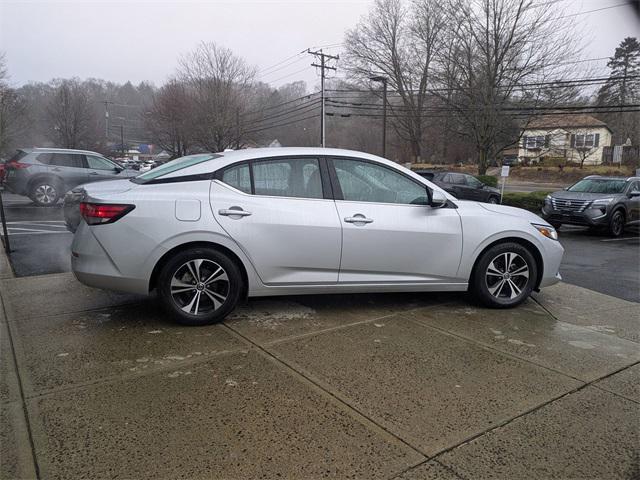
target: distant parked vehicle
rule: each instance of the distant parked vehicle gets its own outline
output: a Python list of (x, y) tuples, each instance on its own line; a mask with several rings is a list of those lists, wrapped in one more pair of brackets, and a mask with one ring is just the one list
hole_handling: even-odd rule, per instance
[(30, 148), (20, 149), (9, 160), (6, 165), (7, 171), (5, 185), (8, 190), (17, 194), (27, 196), (35, 203), (40, 206), (48, 206), (55, 205), (65, 192), (80, 184), (106, 180), (129, 178), (139, 174), (132, 170), (125, 169), (112, 161), (95, 152), (79, 150), (40, 148)]
[(622, 178), (618, 177), (588, 176), (564, 190), (555, 192), (547, 196), (542, 211), (542, 217), (557, 228), (564, 224), (579, 225), (607, 229), (611, 236), (618, 237), (624, 232), (625, 227), (640, 224), (640, 177)]
[(442, 172), (416, 171), (418, 174), (431, 181), (460, 200), (471, 200), (495, 204), (499, 203), (500, 197), (500, 191), (483, 183), (472, 175), (455, 172)]
[(505, 156), (502, 160), (501, 165), (504, 166), (516, 166), (520, 164), (520, 161), (517, 156)]

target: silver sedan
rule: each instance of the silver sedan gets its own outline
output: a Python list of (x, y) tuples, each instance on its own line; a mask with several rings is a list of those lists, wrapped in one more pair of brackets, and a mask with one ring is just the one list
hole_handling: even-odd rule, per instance
[(69, 198), (77, 199), (73, 207), (67, 206), (67, 223), (76, 231), (72, 246), (72, 269), (78, 280), (90, 286), (143, 294), (157, 290), (164, 305), (181, 324), (200, 325), (221, 321), (245, 297), (296, 294), (413, 291), (471, 291), (480, 303), (495, 308), (513, 307), (523, 302), (533, 290), (557, 283), (563, 250), (554, 229), (545, 221), (528, 211), (504, 206), (457, 200), (429, 181), (395, 163), (372, 155), (346, 150), (311, 148), (244, 149), (216, 154), (201, 154), (182, 157), (130, 180), (118, 180), (86, 185)]

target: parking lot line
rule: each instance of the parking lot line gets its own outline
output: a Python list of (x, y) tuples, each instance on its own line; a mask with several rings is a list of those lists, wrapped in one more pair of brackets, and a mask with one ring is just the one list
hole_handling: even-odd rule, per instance
[(616, 238), (606, 239), (602, 239), (601, 242), (612, 242), (617, 241), (634, 240), (638, 240), (640, 237), (626, 237), (622, 238)]

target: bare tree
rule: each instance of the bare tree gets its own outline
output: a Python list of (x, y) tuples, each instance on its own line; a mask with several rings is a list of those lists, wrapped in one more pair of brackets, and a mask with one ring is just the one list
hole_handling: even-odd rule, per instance
[(152, 104), (145, 118), (145, 123), (152, 136), (153, 141), (170, 154), (173, 159), (187, 154), (191, 145), (193, 124), (194, 105), (192, 96), (188, 93), (184, 84), (176, 80), (171, 80), (166, 84), (154, 95)]
[[(479, 174), (484, 174), (491, 158), (518, 142), (521, 125), (516, 121), (522, 116), (515, 107), (525, 101), (531, 107), (535, 107), (543, 84), (551, 77), (563, 78), (567, 59), (580, 54), (573, 26), (562, 21), (557, 9), (525, 0), (473, 0), (469, 2), (449, 0), (448, 15), (454, 20), (447, 40), (452, 46), (442, 60), (442, 73), (453, 93), (447, 96), (440, 92), (433, 92), (447, 102), (461, 123), (460, 133), (472, 140), (477, 149)], [(525, 92), (521, 89), (528, 84)]]
[(201, 148), (211, 151), (221, 151), (232, 146), (239, 147), (243, 141), (242, 127), (240, 118), (248, 103), (248, 97), (256, 70), (251, 67), (241, 58), (237, 56), (229, 49), (216, 44), (202, 42), (195, 51), (183, 57), (180, 61), (178, 77), (186, 85), (195, 102), (193, 137), (195, 141)]
[(444, 18), (439, 3), (435, 0), (415, 0), (408, 6), (401, 0), (376, 0), (372, 11), (353, 29), (347, 32), (345, 42), (346, 53), (345, 58), (353, 79), (365, 85), (372, 76), (387, 76), (389, 88), (396, 91), (399, 101), (391, 100), (389, 106), (394, 128), (400, 137), (410, 142), (415, 161), (419, 162), (423, 152), (424, 112), (428, 99), (428, 91), (432, 84), (433, 67), (436, 54), (441, 46), (441, 33), (444, 27)]
[(9, 86), (8, 79), (8, 75), (4, 53), (0, 53), (0, 155), (6, 154), (13, 146), (16, 139), (25, 127), (26, 111), (26, 106), (24, 100), (14, 89)]
[(56, 144), (64, 148), (92, 148), (96, 145), (98, 137), (97, 130), (97, 124), (94, 106), (91, 102), (85, 88), (76, 80), (60, 80), (46, 111), (50, 129), (50, 133)]

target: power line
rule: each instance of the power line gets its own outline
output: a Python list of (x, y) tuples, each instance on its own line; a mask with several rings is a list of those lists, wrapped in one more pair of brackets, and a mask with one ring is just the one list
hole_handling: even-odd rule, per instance
[(298, 123), (309, 119), (315, 118), (319, 116), (318, 114), (314, 114), (303, 118), (299, 118), (288, 122), (274, 125), (270, 125), (262, 128), (242, 132), (246, 134), (251, 133), (255, 133), (273, 128), (275, 128), (290, 125), (294, 123)]

